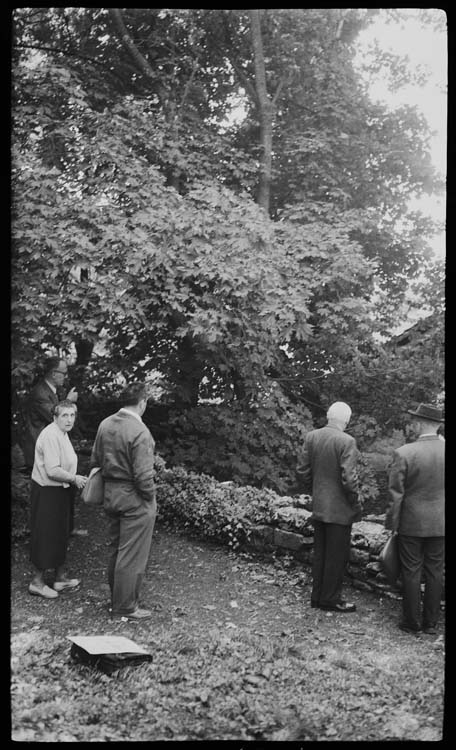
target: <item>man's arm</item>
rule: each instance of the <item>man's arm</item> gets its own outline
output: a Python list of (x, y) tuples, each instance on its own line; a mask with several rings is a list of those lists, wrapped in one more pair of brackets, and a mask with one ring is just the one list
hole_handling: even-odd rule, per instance
[(132, 467), (133, 479), (136, 490), (149, 502), (155, 501), (155, 487), (153, 470), (154, 462), (154, 441), (149, 431), (145, 428), (135, 438), (132, 444)]
[(89, 465), (89, 472), (93, 468), (97, 467), (101, 467), (101, 457), (99, 448), (100, 440), (100, 428), (98, 428), (94, 443), (93, 443)]
[(298, 476), (298, 483), (299, 489), (303, 489), (305, 493), (312, 494), (312, 467), (311, 463), (309, 439), (306, 436), (301, 454), (298, 455), (296, 471)]
[(359, 492), (359, 480), (357, 468), (358, 458), (358, 450), (354, 439), (345, 445), (340, 458), (341, 478), (342, 485), (346, 494), (347, 498), (353, 507), (361, 514), (362, 508)]
[(388, 489), (389, 499), (389, 504), (386, 512), (385, 523), (385, 527), (393, 531), (398, 531), (400, 519), (401, 506), (404, 496), (406, 476), (407, 476), (407, 468), (405, 459), (396, 451), (394, 451), (392, 464), (390, 469)]

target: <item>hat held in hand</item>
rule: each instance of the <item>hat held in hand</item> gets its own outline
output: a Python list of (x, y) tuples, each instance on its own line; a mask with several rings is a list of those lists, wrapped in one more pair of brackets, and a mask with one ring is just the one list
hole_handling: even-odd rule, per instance
[(418, 407), (416, 411), (408, 410), (406, 412), (417, 417), (418, 418), (428, 420), (435, 422), (444, 422), (443, 415), (443, 411), (435, 406), (421, 403)]

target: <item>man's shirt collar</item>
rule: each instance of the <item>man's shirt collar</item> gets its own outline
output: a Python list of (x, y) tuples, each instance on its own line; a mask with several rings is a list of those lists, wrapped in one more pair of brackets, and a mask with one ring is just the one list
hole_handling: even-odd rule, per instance
[(46, 379), (44, 379), (46, 383), (50, 388), (53, 392), (55, 395), (57, 392), (57, 390), (55, 385), (51, 383)]
[(141, 422), (143, 421), (140, 415), (137, 413), (125, 407), (122, 407), (119, 411), (129, 414), (133, 416)]
[(343, 427), (337, 422), (330, 420), (329, 419), (326, 426), (332, 428), (336, 429), (342, 432), (344, 432), (345, 431)]

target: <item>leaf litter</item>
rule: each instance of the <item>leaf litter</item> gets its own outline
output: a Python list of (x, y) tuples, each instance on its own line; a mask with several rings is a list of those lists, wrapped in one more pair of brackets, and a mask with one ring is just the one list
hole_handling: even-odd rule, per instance
[[(267, 560), (199, 543), (157, 525), (142, 597), (154, 612), (152, 621), (136, 623), (109, 620), (105, 593), (95, 575), (107, 563), (106, 545), (90, 543), (105, 538), (103, 517), (81, 508), (82, 525), (89, 530), (89, 537), (75, 540), (69, 551), (69, 567), (82, 581), (80, 591), (52, 603), (29, 596), (26, 545), (20, 542), (14, 556), (12, 584), (15, 605), (12, 612), (11, 679), (12, 737), (17, 741), (45, 741), (278, 740), (438, 740), (442, 738), (444, 683), (443, 625), (438, 637), (404, 638), (397, 626), (400, 604), (362, 592), (349, 592), (359, 608), (355, 615), (346, 616), (309, 609), (310, 576), (291, 560)], [(70, 632), (82, 634), (123, 634), (152, 652), (152, 662), (108, 676), (70, 660), (65, 637)]]

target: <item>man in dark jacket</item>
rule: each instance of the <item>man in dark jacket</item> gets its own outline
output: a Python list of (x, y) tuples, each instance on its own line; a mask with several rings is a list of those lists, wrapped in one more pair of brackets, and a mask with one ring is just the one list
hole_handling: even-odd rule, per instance
[(298, 472), (304, 482), (304, 489), (312, 495), (312, 517), (314, 528), (313, 573), (313, 585), (310, 606), (340, 612), (354, 612), (357, 606), (342, 600), (341, 594), (344, 572), (349, 557), (352, 522), (360, 519), (362, 507), (359, 499), (357, 467), (358, 452), (355, 439), (344, 432), (351, 417), (351, 408), (345, 402), (334, 402), (327, 411), (328, 424), (324, 427), (307, 433), (302, 456), (298, 464)]
[(122, 408), (115, 414), (104, 419), (99, 425), (91, 455), (90, 468), (100, 467), (104, 481), (104, 509), (109, 521), (109, 531), (111, 555), (108, 567), (108, 579), (111, 591), (113, 616), (124, 616), (134, 620), (150, 618), (153, 612), (139, 607), (139, 595), (149, 556), (156, 514), (156, 505), (153, 469), (154, 463), (154, 439), (141, 418), (147, 406), (147, 392), (144, 384), (134, 383), (125, 388), (121, 396)]
[[(443, 421), (442, 411), (432, 405), (420, 404), (416, 411), (407, 411), (413, 416), (412, 429), (417, 439), (413, 442), (404, 445), (395, 451), (389, 477), (389, 491), (390, 501), (385, 520), (386, 527), (398, 533), (398, 542), (403, 590), (401, 630), (417, 633), (423, 628), (424, 632), (432, 634), (436, 632), (443, 583), (445, 522), (444, 511), (444, 467), (445, 441), (436, 433)], [(421, 619), (421, 582), (423, 573), (425, 586)]]
[(68, 370), (68, 366), (65, 360), (58, 357), (52, 357), (45, 361), (44, 373), (30, 392), (25, 402), (24, 411), (24, 421), (25, 425), (22, 437), (22, 445), (26, 467), (31, 470), (33, 466), (36, 439), (44, 427), (53, 422), (53, 413), (54, 407), (60, 400), (67, 399), (76, 404), (79, 395), (73, 387), (67, 393), (63, 386)]
[[(21, 438), (21, 446), (24, 454), (25, 468), (31, 472), (33, 468), (36, 441), (43, 428), (54, 421), (54, 407), (60, 401), (66, 399), (76, 403), (78, 398), (78, 393), (74, 387), (68, 390), (63, 386), (68, 373), (68, 365), (65, 359), (58, 357), (50, 357), (45, 362), (43, 375), (32, 389), (26, 399), (23, 412), (24, 420), (24, 428)], [(70, 514), (70, 536), (87, 536), (87, 530), (75, 528), (75, 496), (72, 492)]]

